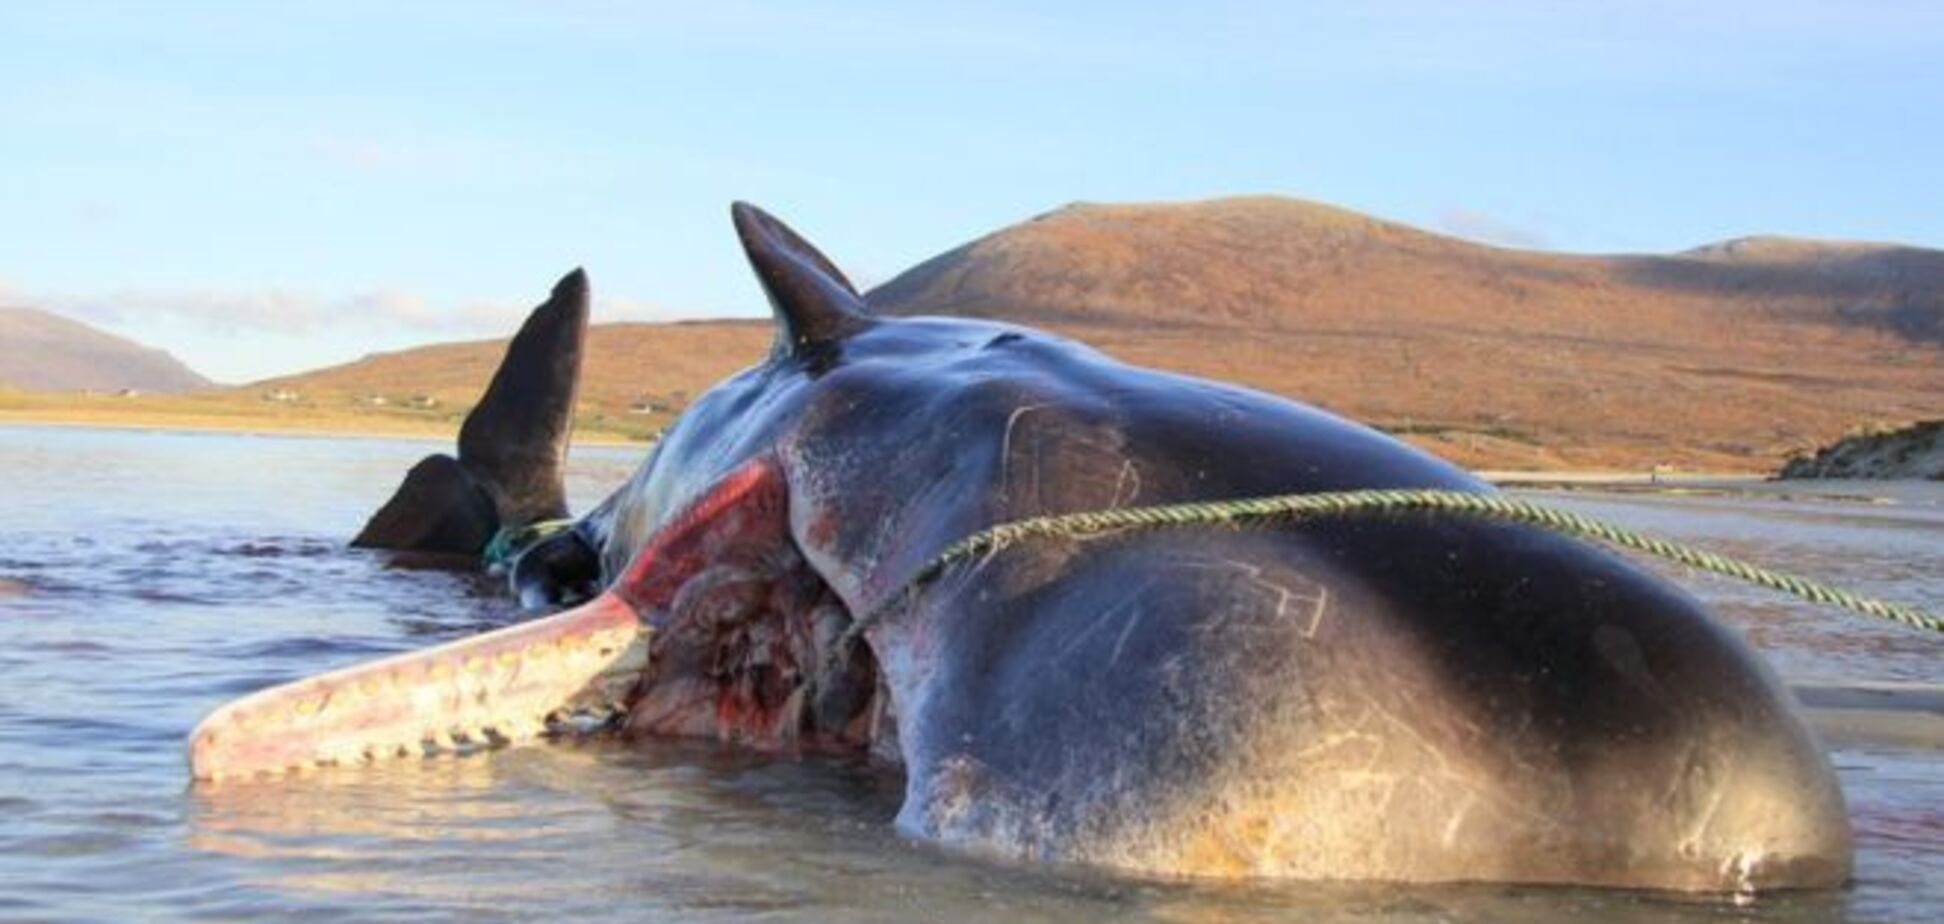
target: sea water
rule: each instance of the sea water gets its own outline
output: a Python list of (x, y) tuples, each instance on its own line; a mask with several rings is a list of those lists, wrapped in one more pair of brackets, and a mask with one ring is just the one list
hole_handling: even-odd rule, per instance
[[(1847, 891), (1736, 900), (1565, 888), (1156, 882), (980, 861), (902, 838), (892, 827), (902, 783), (882, 769), (850, 760), (767, 758), (710, 744), (589, 742), (521, 747), (458, 759), (397, 762), (217, 788), (188, 786), (182, 740), (202, 714), (234, 696), (337, 666), (464, 636), (518, 618), (498, 584), (475, 576), (391, 568), (383, 555), (346, 549), (345, 541), (433, 443), (0, 426), (0, 920), (412, 920), (1303, 921), (1944, 921), (1944, 754), (1936, 741), (1830, 736), (1858, 838), (1857, 880)], [(1936, 610), (1944, 601), (1944, 486), (1845, 484), (1694, 493), (1537, 493), (1546, 502)], [(1793, 684), (1944, 683), (1944, 639), (1673, 571), (1757, 645)], [(574, 453), (569, 492), (583, 510), (633, 470), (642, 450), (601, 447)]]

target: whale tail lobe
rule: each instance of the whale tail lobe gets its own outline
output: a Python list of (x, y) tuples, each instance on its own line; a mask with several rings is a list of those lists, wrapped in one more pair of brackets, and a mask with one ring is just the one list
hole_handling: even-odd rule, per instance
[(462, 423), (456, 457), (437, 453), (414, 465), (390, 500), (374, 514), (353, 541), (352, 546), (477, 556), (501, 528), (515, 528), (568, 515), (562, 473), (570, 437), (589, 312), (589, 291), (585, 273), (577, 268), (557, 284), (548, 300), (533, 310), (514, 338), (481, 399)]

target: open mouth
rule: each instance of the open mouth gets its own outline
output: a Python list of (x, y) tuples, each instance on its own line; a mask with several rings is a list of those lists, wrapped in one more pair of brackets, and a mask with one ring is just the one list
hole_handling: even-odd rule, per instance
[(646, 544), (623, 575), (594, 600), (566, 612), (440, 646), (358, 665), (251, 694), (216, 710), (194, 729), (188, 746), (192, 776), (199, 780), (232, 779), (320, 766), (495, 747), (551, 735), (623, 726), (631, 734), (711, 737), (763, 749), (863, 750), (891, 741), (895, 730), (875, 657), (864, 644), (839, 647), (852, 616), (789, 537), (786, 483), (772, 460), (760, 457), (731, 473), (668, 523)]

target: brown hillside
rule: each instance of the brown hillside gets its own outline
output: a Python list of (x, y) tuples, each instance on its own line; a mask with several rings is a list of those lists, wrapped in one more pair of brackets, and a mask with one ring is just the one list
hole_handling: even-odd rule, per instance
[[(579, 429), (611, 436), (644, 437), (656, 432), (696, 395), (715, 382), (758, 360), (770, 344), (771, 330), (767, 320), (726, 320), (701, 322), (592, 324), (576, 422)], [(505, 339), (444, 344), (370, 356), (352, 363), (242, 386), (262, 401), (273, 395), (290, 404), (327, 410), (355, 407), (374, 414), (373, 402), (382, 400), (385, 412), (447, 420), (454, 429), (480, 394), (505, 351)]]
[[(1074, 206), (1010, 227), (922, 264), (869, 293), (876, 309), (891, 314), (971, 314), (1044, 325), (1134, 362), (1239, 382), (1296, 397), (1392, 430), (1468, 465), (1505, 468), (1642, 468), (1659, 463), (1714, 470), (1770, 470), (1795, 451), (1822, 444), (1864, 422), (1916, 420), (1944, 414), (1944, 350), (1939, 341), (1944, 254), (1916, 248), (1749, 239), (1666, 257), (1594, 257), (1511, 251), (1462, 242), (1322, 205), (1260, 198), (1178, 205)], [(649, 434), (706, 385), (761, 356), (770, 334), (761, 322), (596, 325), (583, 392), (582, 428), (631, 435)], [(427, 414), (455, 422), (485, 381), (504, 343), (480, 342), (422, 348), (249, 387), (252, 394), (283, 388), (328, 408), (384, 395), (393, 408), (421, 394), (438, 402)], [(645, 399), (659, 410), (632, 412)]]
[(26, 307), (0, 307), (0, 387), (60, 392), (73, 391), (116, 392), (124, 389), (148, 392), (178, 392), (208, 387), (210, 382), (167, 353), (57, 314)]
[(920, 265), (870, 293), (874, 307), (891, 314), (972, 314), (1053, 326), (1128, 360), (1241, 382), (1293, 396), (1405, 433), (1459, 461), (1482, 466), (1638, 467), (1660, 463), (1719, 469), (1770, 469), (1792, 450), (1821, 443), (1864, 421), (1934, 417), (1944, 405), (1944, 252), (1892, 246), (1751, 238), (1673, 256), (1580, 256), (1506, 250), (1455, 240), (1322, 205), (1282, 199), (1251, 198), (1176, 205), (1071, 206), (997, 232)]

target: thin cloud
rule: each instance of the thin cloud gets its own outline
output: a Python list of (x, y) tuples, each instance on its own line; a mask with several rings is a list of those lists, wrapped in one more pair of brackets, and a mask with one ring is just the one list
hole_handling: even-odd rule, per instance
[[(379, 289), (331, 297), (291, 289), (132, 289), (84, 294), (41, 292), (0, 276), (0, 306), (31, 306), (54, 312), (170, 352), (220, 383), (241, 383), (352, 360), (370, 352), (404, 349), (429, 343), (511, 337), (536, 303), (529, 299), (442, 301), (411, 291)], [(696, 317), (641, 298), (614, 297), (597, 300), (593, 312), (595, 322), (683, 320)]]
[(641, 321), (658, 322), (693, 319), (701, 316), (691, 313), (680, 312), (655, 302), (622, 296), (596, 300), (593, 311), (593, 319), (595, 323), (614, 321)]
[(215, 330), (246, 330), (300, 335), (348, 323), (395, 325), (417, 331), (445, 325), (423, 298), (409, 293), (377, 291), (336, 298), (321, 298), (307, 293), (280, 289), (248, 290), (195, 289), (179, 290), (149, 290), (128, 289), (94, 294), (45, 296), (39, 301), (54, 311), (94, 323), (111, 325), (164, 322)]
[(362, 172), (376, 171), (399, 163), (409, 158), (407, 152), (395, 146), (387, 145), (369, 138), (346, 137), (333, 137), (323, 139), (316, 144), (317, 152), (327, 161), (338, 166)]
[(1450, 207), (1439, 214), (1436, 224), (1439, 229), (1452, 235), (1479, 242), (1501, 246), (1525, 249), (1547, 249), (1551, 246), (1548, 237), (1538, 230), (1503, 220), (1475, 210), (1461, 207)]
[[(511, 301), (472, 301), (444, 304), (410, 291), (375, 290), (334, 297), (280, 289), (244, 290), (126, 290), (84, 295), (47, 294), (38, 297), (0, 278), (0, 302), (33, 304), (88, 322), (108, 326), (167, 324), (218, 332), (257, 332), (281, 335), (300, 335), (354, 329), (433, 336), (486, 336), (511, 334), (532, 308), (531, 303)], [(595, 313), (600, 320), (671, 321), (686, 316), (649, 301), (622, 297), (601, 300)]]
[(505, 137), (489, 132), (424, 131), (402, 135), (339, 133), (309, 137), (300, 142), (303, 157), (333, 169), (359, 175), (399, 174), (436, 176), (443, 178), (490, 175), (530, 175), (559, 167), (562, 163), (586, 160), (584, 152), (567, 153), (553, 150), (526, 137)]

